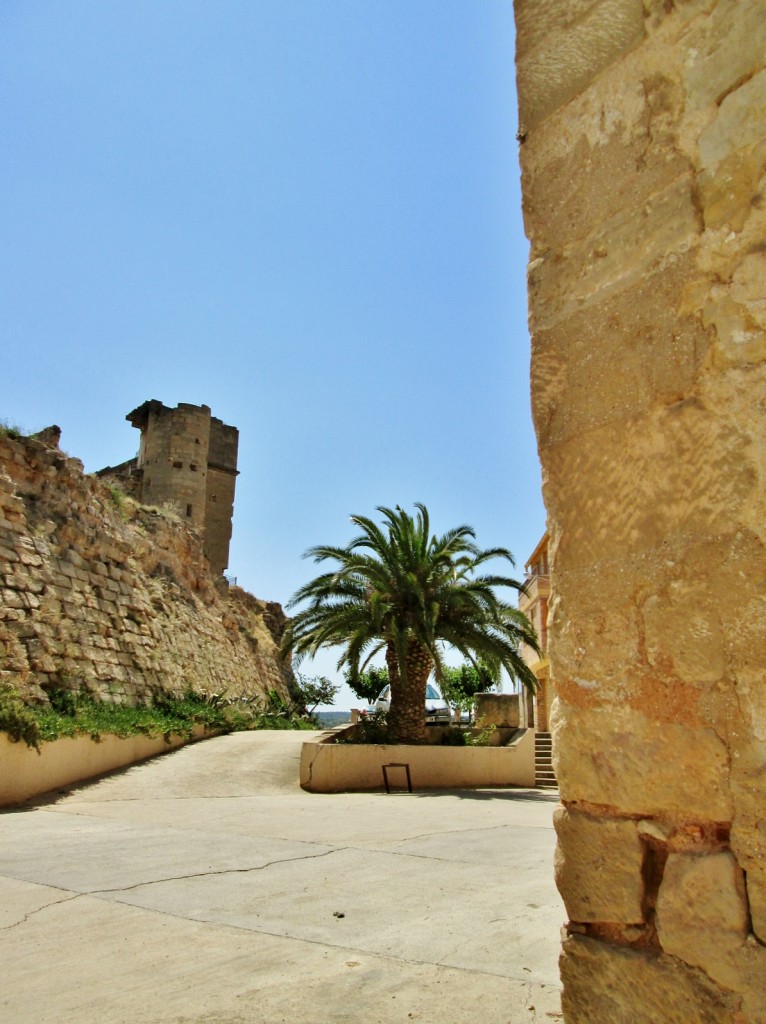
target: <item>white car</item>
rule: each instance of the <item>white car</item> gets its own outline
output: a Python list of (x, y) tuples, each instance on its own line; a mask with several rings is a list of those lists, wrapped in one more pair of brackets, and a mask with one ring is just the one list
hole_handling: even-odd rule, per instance
[[(449, 725), (451, 721), (451, 712), (437, 688), (432, 683), (426, 683), (425, 721), (427, 725)], [(390, 707), (390, 685), (387, 685), (381, 692), (370, 709), (368, 709), (369, 713), (382, 712), (388, 712)]]

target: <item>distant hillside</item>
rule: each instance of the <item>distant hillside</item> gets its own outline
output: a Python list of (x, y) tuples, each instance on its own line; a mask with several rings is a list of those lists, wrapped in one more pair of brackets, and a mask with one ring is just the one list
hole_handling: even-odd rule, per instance
[(351, 715), (350, 711), (321, 711), (314, 714), (321, 727), (326, 728), (332, 728), (341, 725), (351, 723)]

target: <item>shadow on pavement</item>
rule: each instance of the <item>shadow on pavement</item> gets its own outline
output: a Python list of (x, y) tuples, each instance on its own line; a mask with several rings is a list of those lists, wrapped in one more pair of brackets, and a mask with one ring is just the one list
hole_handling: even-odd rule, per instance
[[(412, 795), (421, 798), (451, 796), (466, 800), (499, 800), (531, 802), (559, 803), (560, 799), (558, 791), (544, 791), (528, 789), (480, 790), (454, 789), (447, 789), (443, 790), (427, 790), (415, 791)], [(396, 792), (406, 792), (404, 789)]]

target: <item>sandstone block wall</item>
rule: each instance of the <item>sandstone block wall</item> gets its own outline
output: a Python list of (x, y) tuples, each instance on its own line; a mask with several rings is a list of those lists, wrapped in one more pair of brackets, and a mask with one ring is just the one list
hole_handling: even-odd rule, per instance
[(549, 652), (558, 694), (553, 730), (561, 798), (557, 876), (570, 919), (561, 961), (566, 1021), (591, 1024), (766, 1021), (766, 414), (766, 4), (754, 0), (516, 0), (521, 153), (525, 226), (531, 245), (529, 276), (533, 409), (542, 465), (553, 562)]
[(260, 601), (238, 588), (219, 589), (211, 581), (199, 534), (180, 517), (127, 500), (96, 477), (84, 475), (81, 464), (46, 442), (0, 437), (0, 682), (12, 683), (27, 699), (41, 699), (54, 686), (77, 690), (83, 685), (106, 700), (139, 702), (161, 689), (181, 694), (187, 688), (232, 696), (265, 694), (272, 687), (287, 699), (290, 676), (277, 660), (276, 648), (285, 620), (280, 605)]

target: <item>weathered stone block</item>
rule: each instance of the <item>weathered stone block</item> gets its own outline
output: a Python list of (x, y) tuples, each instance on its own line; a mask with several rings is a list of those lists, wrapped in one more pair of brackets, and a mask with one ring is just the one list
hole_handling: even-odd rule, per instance
[[(530, 133), (523, 146), (523, 207), (526, 230), (531, 241), (533, 258), (552, 252), (562, 252), (562, 244), (588, 236), (597, 228), (592, 215), (596, 209), (605, 220), (628, 207), (641, 208), (651, 197), (667, 188), (669, 182), (692, 171), (689, 158), (679, 144), (674, 131), (674, 114), (685, 102), (679, 80), (667, 76), (662, 68), (643, 69), (639, 66), (632, 76), (621, 63), (600, 76), (597, 84), (550, 117), (544, 131)], [(572, 174), (574, 166), (587, 168), (587, 173)]]
[(34, 639), (28, 639), (26, 643), (27, 650), (30, 668), (36, 672), (51, 673), (56, 671), (56, 666), (45, 646), (40, 640)]
[(710, 728), (693, 729), (674, 723), (657, 724), (640, 711), (623, 706), (578, 708), (559, 699), (553, 709), (554, 761), (562, 799), (568, 802), (583, 801), (618, 808), (625, 813), (649, 817), (670, 815), (681, 820), (731, 822), (733, 805), (729, 784), (729, 757), (725, 742)]
[(573, 314), (639, 283), (645, 276), (671, 269), (677, 261), (683, 260), (699, 234), (700, 226), (698, 202), (693, 178), (689, 174), (670, 183), (639, 206), (619, 209), (609, 219), (594, 222), (588, 234), (573, 242), (564, 250), (539, 255), (530, 264), (528, 270), (528, 291), (533, 310), (529, 317), (534, 330), (551, 328)]
[(0, 605), (0, 621), (7, 622), (14, 622), (24, 621), (26, 617), (26, 612), (23, 608), (13, 609)]
[[(749, 437), (737, 425), (695, 397), (653, 410), (649, 416), (637, 417), (587, 432), (565, 443), (552, 445), (545, 453), (547, 470), (543, 489), (549, 513), (563, 517), (557, 552), (566, 570), (609, 560), (617, 564), (626, 557), (646, 550), (660, 550), (695, 535), (725, 537), (732, 528), (732, 517), (745, 517), (759, 471), (758, 456), (751, 446)], [(711, 448), (717, 452), (715, 460), (710, 459)]]
[(678, 580), (668, 584), (663, 594), (653, 594), (641, 606), (648, 663), (660, 671), (672, 672), (685, 681), (698, 685), (713, 682), (722, 678), (726, 672), (727, 662), (717, 596), (698, 581)]
[(685, 93), (697, 109), (721, 104), (730, 92), (749, 79), (753, 68), (763, 64), (764, 48), (764, 12), (761, 0), (719, 0), (710, 7), (707, 17), (698, 19), (692, 30), (681, 38), (681, 65)]
[(5, 589), (0, 596), (1, 596), (3, 605), (7, 608), (15, 608), (17, 609), (25, 607), (25, 603), (20, 593), (15, 590)]
[(644, 920), (642, 905), (643, 887), (641, 872), (643, 852), (636, 823), (632, 821), (600, 818), (561, 807), (554, 812), (554, 823), (558, 838), (555, 860), (556, 881), (571, 921), (579, 922), (604, 922), (626, 924), (641, 924)]
[(41, 568), (43, 563), (42, 558), (33, 550), (29, 550), (25, 551), (19, 551), (19, 560), (24, 565), (28, 565), (37, 568)]
[(577, 936), (571, 936), (564, 942), (560, 965), (564, 988), (562, 1003), (566, 1024), (700, 1024), (745, 1024), (739, 1014), (740, 997), (717, 986), (700, 971), (668, 956), (647, 955)]
[[(638, 0), (598, 0), (589, 4), (578, 3), (570, 5), (548, 4), (537, 13), (543, 20), (544, 30), (536, 20), (536, 29), (522, 28), (517, 66), (519, 85), (519, 111), (522, 130), (531, 130), (552, 112), (583, 91), (596, 76), (640, 41), (644, 33), (642, 3)], [(517, 17), (522, 25), (532, 25), (532, 13), (536, 0), (516, 0)]]
[(14, 542), (19, 536), (23, 535), (26, 529), (26, 524), (25, 517), (19, 507), (14, 505), (5, 508), (5, 517), (0, 519), (0, 537), (6, 545), (12, 546)]
[[(743, 737), (738, 736), (732, 761), (732, 784), (737, 814), (732, 825), (731, 838), (732, 850), (746, 874), (746, 882), (752, 930), (762, 944), (766, 945), (766, 819), (764, 815), (763, 775), (766, 762), (766, 742), (751, 733), (745, 733)], [(750, 696), (747, 688), (743, 687), (737, 697), (746, 705)], [(760, 682), (754, 684), (758, 689), (763, 690), (762, 676)], [(758, 697), (759, 702), (763, 704), (763, 697)]]
[[(566, 316), (552, 328), (539, 328), (535, 333), (532, 357), (533, 412), (540, 445), (544, 448), (609, 423), (622, 424), (626, 418), (647, 412), (659, 401), (666, 406), (686, 398), (696, 387), (697, 376), (709, 347), (712, 330), (695, 317), (678, 315), (679, 294), (692, 274), (691, 261), (686, 257), (659, 271)], [(590, 340), (595, 332), (609, 339), (609, 343), (594, 348)], [(584, 393), (589, 397), (586, 403), (579, 399)]]
[(736, 989), (741, 981), (737, 955), (742, 953), (748, 930), (748, 911), (743, 874), (733, 855), (727, 851), (707, 854), (671, 854), (668, 858), (657, 900), (656, 927), (664, 951), (693, 966), (699, 967), (718, 984)]

